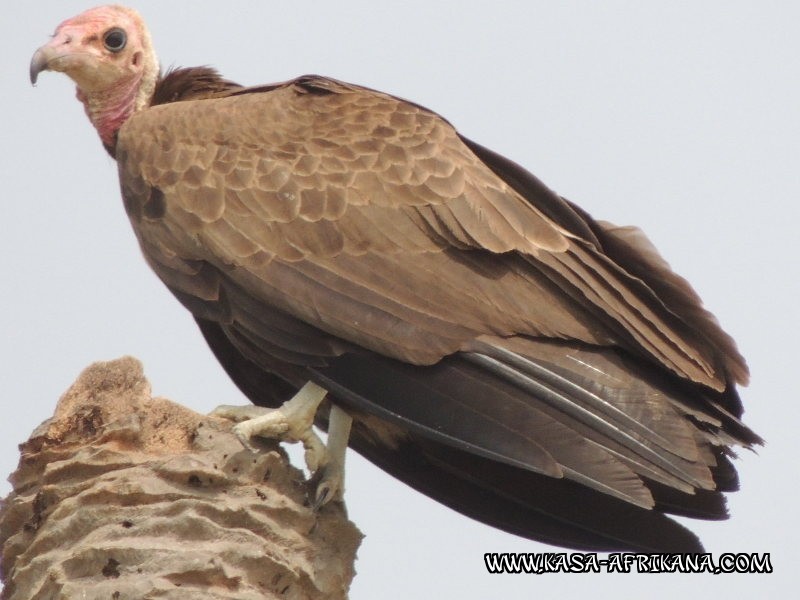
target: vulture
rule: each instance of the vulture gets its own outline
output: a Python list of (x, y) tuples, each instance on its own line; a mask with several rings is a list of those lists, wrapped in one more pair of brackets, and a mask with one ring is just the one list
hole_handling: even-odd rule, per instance
[[(667, 514), (714, 520), (728, 517), (723, 493), (738, 489), (733, 447), (751, 448), (762, 440), (743, 423), (737, 385), (747, 385), (748, 369), (736, 346), (685, 279), (674, 273), (640, 230), (598, 220), (549, 189), (524, 168), (460, 134), (447, 120), (422, 106), (382, 92), (310, 74), (286, 82), (245, 88), (208, 67), (161, 70), (147, 28), (135, 10), (105, 5), (64, 21), (31, 59), (31, 82), (44, 70), (67, 73), (104, 147), (117, 162), (123, 204), (148, 265), (193, 317), (221, 366), (255, 407), (221, 407), (216, 413), (232, 420), (243, 443), (262, 435), (303, 442), (314, 485), (309, 500), (317, 507), (342, 497), (345, 450), (348, 446), (407, 485), (465, 515), (507, 532), (557, 546), (590, 551), (701, 552), (700, 540)], [(312, 424), (329, 431), (326, 447), (313, 431)]]

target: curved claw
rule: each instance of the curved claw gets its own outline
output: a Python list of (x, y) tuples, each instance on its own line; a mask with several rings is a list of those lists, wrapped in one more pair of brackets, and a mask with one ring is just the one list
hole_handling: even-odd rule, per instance
[(343, 502), (344, 489), (344, 473), (342, 469), (329, 464), (319, 469), (310, 479), (308, 483), (309, 487), (310, 504), (313, 511), (317, 512), (325, 505), (333, 501)]

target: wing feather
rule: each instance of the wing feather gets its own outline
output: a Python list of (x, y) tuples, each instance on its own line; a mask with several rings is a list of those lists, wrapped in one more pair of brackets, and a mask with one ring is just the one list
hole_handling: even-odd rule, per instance
[[(394, 268), (397, 263), (414, 264), (422, 253), (452, 249), (491, 252), (499, 265), (514, 259), (510, 255), (525, 256), (531, 266), (518, 272), (519, 286), (497, 292), (523, 298), (545, 275), (561, 289), (549, 294), (547, 303), (527, 310), (510, 327), (513, 333), (545, 336), (552, 306), (567, 306), (570, 313), (578, 307), (604, 324), (591, 333), (564, 331), (562, 335), (591, 343), (621, 344), (684, 377), (722, 391), (728, 382), (716, 346), (694, 332), (639, 279), (608, 259), (590, 239), (587, 243), (552, 219), (552, 206), (543, 211), (488, 167), (445, 121), (426, 110), (393, 97), (320, 78), (307, 78), (259, 93), (238, 92), (227, 97), (154, 107), (130, 119), (120, 132), (120, 168), (123, 181), (137, 178), (164, 194), (167, 214), (162, 221), (137, 224), (142, 236), (156, 238), (184, 253), (183, 258), (250, 270), (255, 277), (264, 276), (253, 263), (302, 261), (317, 264), (340, 257), (369, 254), (386, 260), (375, 269)], [(497, 311), (485, 313), (484, 334), (496, 330), (492, 323), (506, 320)], [(476, 305), (469, 296), (469, 279), (464, 281), (461, 303), (468, 314)], [(408, 357), (408, 351), (380, 344), (389, 355)], [(171, 220), (196, 235), (185, 236), (167, 225)], [(397, 289), (391, 284), (376, 292), (390, 299)], [(338, 271), (343, 281), (352, 276), (342, 265), (354, 263), (343, 260)], [(338, 327), (336, 333), (351, 341), (364, 341)], [(607, 235), (621, 241), (624, 236), (606, 227)], [(509, 303), (497, 298), (491, 301), (498, 308)]]

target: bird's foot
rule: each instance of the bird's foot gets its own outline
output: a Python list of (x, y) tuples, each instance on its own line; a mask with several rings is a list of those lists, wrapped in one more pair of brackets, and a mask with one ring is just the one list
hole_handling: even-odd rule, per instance
[(258, 451), (250, 441), (255, 437), (265, 437), (293, 443), (301, 441), (305, 449), (305, 462), (312, 475), (310, 482), (313, 493), (312, 507), (317, 510), (330, 501), (343, 499), (344, 483), (344, 461), (352, 420), (346, 412), (333, 405), (330, 412), (327, 447), (313, 430), (314, 417), (327, 392), (312, 382), (308, 382), (292, 398), (276, 409), (253, 406), (218, 406), (210, 415), (237, 422), (233, 430), (243, 445), (254, 452)]
[(292, 443), (302, 442), (305, 449), (305, 462), (310, 472), (315, 473), (326, 460), (327, 449), (313, 429), (314, 416), (327, 391), (309, 381), (292, 398), (276, 409), (253, 406), (219, 406), (211, 412), (211, 416), (223, 418), (236, 422), (233, 431), (245, 447), (253, 451), (257, 451), (250, 440), (255, 437), (264, 437)]

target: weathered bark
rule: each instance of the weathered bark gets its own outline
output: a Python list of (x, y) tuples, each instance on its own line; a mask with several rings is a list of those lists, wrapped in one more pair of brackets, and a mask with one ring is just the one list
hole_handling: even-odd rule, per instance
[(0, 505), (0, 577), (5, 585), (2, 596), (5, 600), (73, 598), (133, 599), (152, 598), (245, 599), (282, 598), (345, 598), (354, 573), (353, 564), (361, 536), (340, 505), (329, 505), (316, 514), (307, 506), (304, 475), (290, 464), (278, 444), (265, 444), (257, 455), (246, 449), (230, 431), (230, 423), (200, 415), (166, 400), (152, 397), (140, 363), (131, 357), (90, 366), (60, 400), (54, 417), (42, 424), (22, 446), (19, 467), (10, 479), (15, 490)]

